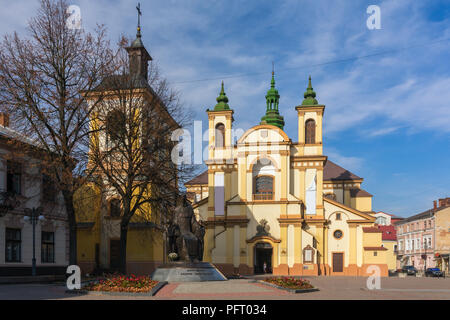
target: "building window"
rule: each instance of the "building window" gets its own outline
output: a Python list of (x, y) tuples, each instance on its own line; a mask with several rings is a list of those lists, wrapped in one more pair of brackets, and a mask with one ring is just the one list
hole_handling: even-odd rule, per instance
[(303, 263), (313, 263), (314, 261), (314, 249), (309, 245), (307, 245), (303, 250)]
[(43, 174), (42, 181), (42, 190), (43, 200), (49, 202), (54, 202), (56, 197), (56, 189), (54, 184), (52, 180), (49, 175)]
[(224, 124), (220, 123), (216, 125), (215, 132), (215, 147), (220, 148), (224, 147), (225, 145), (225, 128)]
[(255, 183), (254, 200), (272, 200), (273, 198), (273, 176), (262, 175), (261, 176), (257, 176), (255, 179)]
[(121, 204), (119, 199), (115, 198), (111, 200), (110, 201), (110, 216), (113, 217), (120, 217), (121, 213)]
[(374, 254), (372, 255), (377, 256), (377, 251), (374, 251)]
[(7, 163), (7, 192), (14, 194), (21, 194), (22, 171), (22, 166), (20, 163), (8, 160)]
[(314, 144), (315, 142), (315, 133), (316, 125), (314, 120), (312, 119), (308, 119), (305, 124), (305, 143), (308, 144)]
[(55, 246), (54, 239), (54, 232), (42, 232), (41, 239), (41, 262), (44, 263), (54, 263), (55, 261), (55, 254), (54, 250)]
[(117, 145), (120, 141), (123, 141), (127, 131), (126, 128), (126, 118), (123, 112), (118, 110), (114, 110), (109, 113), (106, 119), (106, 131), (108, 139), (108, 145), (112, 147)]
[(378, 218), (377, 216), (375, 223), (379, 225), (386, 225), (387, 221), (385, 217), (379, 216)]
[(21, 262), (21, 230), (19, 229), (6, 228), (5, 237), (5, 261), (8, 262)]
[(341, 220), (341, 213), (336, 213), (336, 220)]
[(333, 236), (337, 239), (341, 239), (343, 236), (343, 232), (340, 230), (336, 230), (335, 232), (334, 230)]

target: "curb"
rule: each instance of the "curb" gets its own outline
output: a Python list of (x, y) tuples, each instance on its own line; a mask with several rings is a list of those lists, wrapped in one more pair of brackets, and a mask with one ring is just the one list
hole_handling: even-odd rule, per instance
[(102, 291), (89, 291), (81, 289), (79, 290), (66, 290), (65, 292), (70, 294), (91, 295), (101, 295), (122, 296), (154, 296), (161, 288), (165, 286), (169, 282), (163, 281), (161, 282), (160, 282), (155, 286), (148, 292), (124, 292)]
[(305, 293), (319, 291), (319, 289), (318, 288), (302, 289), (294, 289), (286, 288), (261, 280), (257, 280), (256, 283), (260, 283), (269, 286), (286, 291), (290, 292), (291, 293)]
[(45, 275), (43, 276), (18, 276), (4, 277), (0, 277), (0, 285), (17, 284), (21, 284), (42, 283), (50, 283), (61, 282), (66, 280), (66, 276), (64, 275), (59, 276), (51, 275)]

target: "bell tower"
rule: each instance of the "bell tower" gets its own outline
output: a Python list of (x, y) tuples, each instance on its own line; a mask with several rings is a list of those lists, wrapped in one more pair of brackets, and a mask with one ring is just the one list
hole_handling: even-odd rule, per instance
[(308, 85), (301, 105), (296, 106), (298, 117), (298, 135), (297, 154), (302, 165), (299, 169), (299, 174), (301, 182), (300, 199), (306, 204), (306, 218), (312, 218), (323, 215), (324, 210), (323, 205), (323, 168), (327, 158), (323, 156), (322, 133), (322, 122), (325, 106), (318, 103), (315, 92), (311, 83), (311, 76), (309, 76)]
[(283, 130), (285, 122), (283, 117), (279, 113), (279, 102), (280, 96), (278, 91), (275, 87), (274, 71), (272, 71), (271, 87), (268, 91), (266, 95), (266, 113), (261, 119), (260, 124), (267, 124), (276, 126)]
[(225, 93), (223, 80), (222, 82), (220, 94), (216, 99), (217, 103), (212, 111), (207, 109), (209, 126), (209, 151), (208, 155), (210, 161), (213, 160), (220, 163), (221, 160), (230, 159), (232, 155), (232, 122), (234, 121), (233, 116), (234, 111), (228, 106), (228, 98)]
[(301, 105), (295, 107), (298, 114), (298, 142), (301, 147), (301, 151), (302, 155), (322, 155), (323, 150), (322, 145), (322, 121), (325, 108), (325, 105), (319, 104), (316, 98), (316, 94), (311, 85), (311, 76), (309, 76), (308, 86), (304, 95), (304, 99)]
[(142, 13), (140, 9), (140, 3), (136, 8), (138, 12), (138, 22), (136, 38), (129, 47), (126, 48), (129, 58), (129, 64), (130, 76), (137, 79), (142, 78), (148, 81), (148, 61), (152, 61), (152, 58), (144, 46), (141, 37), (140, 17)]

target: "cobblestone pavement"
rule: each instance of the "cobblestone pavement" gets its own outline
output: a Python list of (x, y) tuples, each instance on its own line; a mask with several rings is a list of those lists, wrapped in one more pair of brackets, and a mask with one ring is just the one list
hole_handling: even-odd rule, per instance
[(244, 279), (214, 282), (171, 283), (162, 288), (155, 297), (143, 296), (116, 296), (96, 294), (82, 295), (65, 293), (66, 289), (63, 284), (32, 284), (0, 285), (0, 299), (40, 299), (77, 299), (102, 300), (121, 299), (125, 300), (160, 299), (199, 299), (203, 300), (218, 299), (252, 300), (259, 299), (293, 300), (346, 299), (367, 299), (371, 300), (384, 299), (439, 299), (450, 300), (450, 278), (416, 278), (412, 277), (404, 278), (381, 278), (381, 290), (368, 290), (366, 286), (367, 279), (362, 277), (304, 277), (310, 280), (313, 285), (321, 291), (298, 294), (294, 294), (258, 283), (254, 283), (254, 279)]

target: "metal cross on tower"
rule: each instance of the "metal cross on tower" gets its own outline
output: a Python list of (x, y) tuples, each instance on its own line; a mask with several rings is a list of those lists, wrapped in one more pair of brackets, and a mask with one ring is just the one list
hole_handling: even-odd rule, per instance
[(138, 31), (140, 31), (140, 17), (142, 14), (140, 7), (140, 3), (138, 3), (138, 5), (136, 7), (138, 14)]

